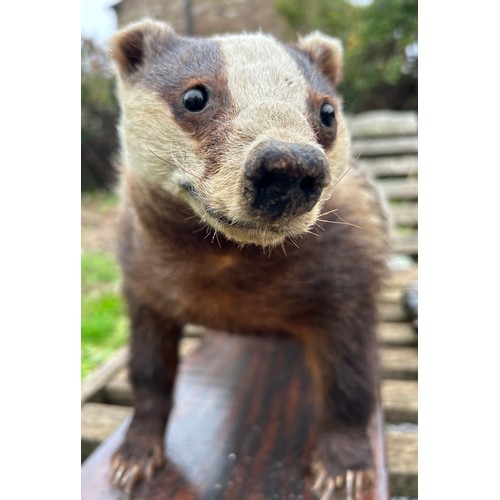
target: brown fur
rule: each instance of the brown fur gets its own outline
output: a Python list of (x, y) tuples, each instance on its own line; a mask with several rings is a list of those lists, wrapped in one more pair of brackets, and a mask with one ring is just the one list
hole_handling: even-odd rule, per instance
[[(123, 131), (126, 167), (122, 179), (122, 206), (119, 231), (119, 254), (123, 272), (123, 285), (132, 323), (130, 372), (135, 396), (135, 415), (125, 441), (113, 461), (113, 482), (129, 490), (141, 478), (148, 478), (161, 461), (164, 429), (172, 403), (171, 396), (177, 365), (177, 347), (184, 324), (192, 323), (240, 334), (292, 336), (302, 344), (315, 382), (322, 432), (315, 457), (332, 477), (349, 469), (371, 468), (371, 455), (366, 432), (378, 381), (375, 334), (376, 298), (385, 269), (388, 246), (386, 216), (375, 188), (354, 166), (345, 176), (348, 140), (335, 87), (341, 62), (333, 58), (331, 46), (319, 47), (319, 35), (308, 39), (302, 57), (298, 48), (288, 49), (292, 56), (283, 71), (296, 66), (296, 82), (308, 82), (303, 105), (307, 117), (302, 123), (294, 110), (283, 107), (297, 123), (274, 132), (285, 146), (304, 128), (303, 141), (324, 151), (329, 163), (329, 185), (314, 212), (317, 218), (299, 234), (294, 227), (296, 217), (283, 216), (278, 229), (289, 234), (273, 246), (253, 240), (272, 223), (252, 218), (239, 191), (207, 192), (215, 197), (210, 209), (220, 210), (219, 227), (204, 221), (190, 196), (202, 197), (205, 184), (219, 177), (221, 187), (227, 183), (241, 186), (242, 165), (259, 152), (261, 131), (239, 120), (247, 107), (235, 98), (234, 77), (225, 79), (224, 52), (211, 43), (161, 36), (174, 44), (154, 60), (160, 75), (167, 72), (166, 59), (173, 58), (168, 64), (179, 64), (175, 57), (183, 59), (182, 43), (208, 51), (210, 61), (187, 65), (166, 84), (149, 61), (137, 61), (136, 53), (154, 52), (154, 46), (137, 47), (138, 36), (127, 32), (115, 43), (115, 59), (122, 74), (124, 113)], [(191, 176), (178, 188), (137, 164), (131, 147), (138, 148), (154, 129), (146, 133), (136, 125), (139, 116), (146, 126), (156, 119), (155, 106), (162, 109), (172, 111), (167, 123), (178, 141), (183, 141), (185, 152), (177, 159)], [(178, 106), (183, 90), (203, 82), (212, 96), (205, 113), (188, 115)], [(333, 104), (337, 117), (335, 128), (325, 129), (318, 120), (317, 110), (325, 100)], [(146, 105), (142, 113), (126, 95), (142, 96)], [(242, 221), (240, 230), (234, 234), (225, 219)], [(229, 208), (217, 208), (217, 203), (234, 192)], [(309, 57), (325, 75), (320, 78), (305, 61)], [(246, 150), (245, 154), (230, 156), (227, 150)], [(264, 104), (256, 117), (256, 121), (267, 112)], [(193, 155), (193, 163), (185, 162), (185, 155)], [(164, 161), (165, 171), (175, 166)], [(151, 90), (162, 99), (151, 97)]]

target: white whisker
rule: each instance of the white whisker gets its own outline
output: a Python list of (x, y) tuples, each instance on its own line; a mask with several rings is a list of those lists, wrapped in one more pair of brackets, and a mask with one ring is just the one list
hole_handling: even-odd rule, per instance
[(322, 219), (317, 219), (318, 222), (328, 223), (332, 224), (336, 224), (347, 225), (355, 227), (360, 229), (364, 229), (362, 227), (355, 224), (344, 221), (334, 221)]
[(352, 164), (349, 164), (348, 168), (347, 168), (337, 180), (330, 190), (330, 194), (350, 170), (352, 168)]
[(330, 213), (334, 213), (334, 212), (338, 211), (338, 208), (334, 209), (333, 209), (329, 211), (319, 214), (319, 217), (323, 217), (330, 214)]

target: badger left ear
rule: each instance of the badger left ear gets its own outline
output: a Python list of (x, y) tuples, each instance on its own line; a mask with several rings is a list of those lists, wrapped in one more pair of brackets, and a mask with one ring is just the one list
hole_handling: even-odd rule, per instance
[(315, 31), (306, 36), (299, 39), (298, 48), (308, 54), (312, 62), (319, 67), (322, 72), (330, 81), (334, 85), (340, 83), (342, 75), (343, 57), (343, 47), (340, 40), (323, 34), (319, 31)]
[(110, 40), (111, 56), (114, 61), (120, 75), (124, 78), (128, 78), (140, 69), (151, 55), (153, 54), (155, 46), (167, 46), (175, 36), (174, 29), (168, 24), (163, 22), (146, 19), (145, 20), (133, 23), (116, 33)]

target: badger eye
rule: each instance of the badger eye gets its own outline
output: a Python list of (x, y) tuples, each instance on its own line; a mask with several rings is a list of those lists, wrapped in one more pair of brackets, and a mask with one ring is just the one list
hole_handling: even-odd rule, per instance
[(321, 106), (320, 113), (320, 117), (321, 121), (325, 127), (331, 127), (335, 119), (335, 113), (334, 109), (332, 105), (326, 102)]
[(186, 92), (183, 97), (183, 104), (186, 109), (191, 112), (197, 112), (202, 111), (205, 107), (207, 103), (208, 99), (208, 93), (204, 87), (200, 86), (191, 89)]

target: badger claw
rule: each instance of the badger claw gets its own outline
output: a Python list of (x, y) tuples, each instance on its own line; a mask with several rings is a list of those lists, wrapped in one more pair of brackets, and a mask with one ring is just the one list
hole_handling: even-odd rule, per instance
[(150, 481), (156, 470), (160, 468), (164, 463), (163, 450), (161, 446), (157, 445), (149, 447), (142, 447), (135, 444), (124, 442), (120, 448), (115, 452), (111, 460), (110, 483), (114, 486), (124, 490), (126, 494), (130, 494), (135, 485), (141, 480)]
[(375, 500), (376, 482), (376, 476), (373, 469), (349, 470), (341, 474), (331, 474), (322, 462), (315, 462), (313, 469), (315, 479), (313, 487), (313, 491), (319, 500)]

